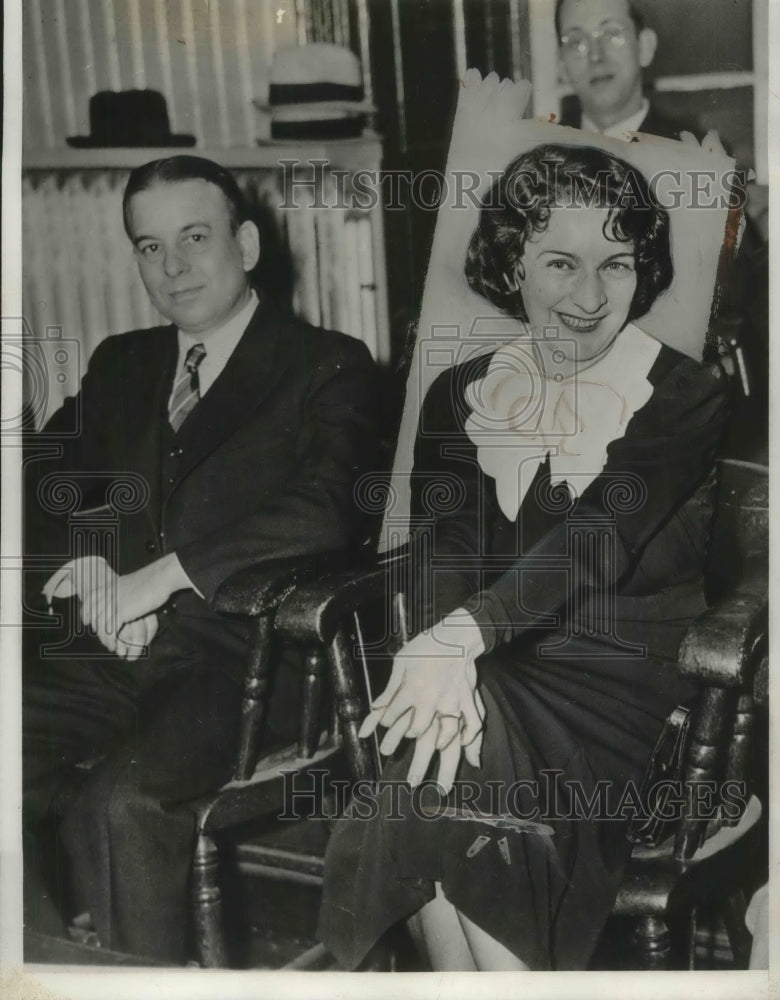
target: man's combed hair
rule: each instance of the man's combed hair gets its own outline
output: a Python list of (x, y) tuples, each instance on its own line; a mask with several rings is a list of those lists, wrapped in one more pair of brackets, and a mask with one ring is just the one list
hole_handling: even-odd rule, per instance
[(527, 321), (528, 317), (515, 277), (521, 269), (526, 242), (547, 229), (552, 209), (587, 207), (608, 210), (603, 232), (609, 240), (632, 243), (637, 283), (627, 322), (647, 313), (657, 297), (671, 285), (674, 273), (671, 258), (669, 215), (653, 200), (643, 174), (624, 161), (595, 147), (574, 147), (552, 144), (539, 146), (513, 160), (483, 198), (479, 222), (468, 246), (465, 274), (470, 287), (508, 315)]
[[(637, 34), (642, 31), (645, 26), (643, 15), (636, 5), (632, 0), (626, 0), (628, 12), (635, 27)], [(556, 33), (559, 43), (562, 37), (561, 23), (562, 13), (562, 9), (567, 0), (556, 0), (554, 16)]]
[(215, 162), (205, 158), (188, 155), (177, 155), (171, 157), (155, 160), (136, 168), (130, 173), (123, 196), (123, 217), (125, 230), (132, 239), (129, 223), (129, 207), (132, 197), (142, 191), (160, 184), (194, 180), (203, 180), (213, 184), (221, 190), (227, 200), (232, 231), (235, 233), (241, 224), (249, 218), (249, 211), (243, 195), (233, 175), (227, 170)]

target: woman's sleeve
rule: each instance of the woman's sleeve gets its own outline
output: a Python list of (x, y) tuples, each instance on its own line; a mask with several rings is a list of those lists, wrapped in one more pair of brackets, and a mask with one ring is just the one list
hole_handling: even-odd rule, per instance
[(482, 489), (475, 448), (463, 431), (464, 413), (463, 387), (480, 365), (476, 362), (449, 369), (437, 378), (427, 393), (422, 406), (414, 450), (414, 467), (411, 477), (410, 573), (407, 588), (410, 624), (415, 633), (429, 627), (466, 601), (479, 589), (485, 542), (485, 526), (491, 518)]
[[(464, 605), (479, 624), (487, 650), (511, 639), (556, 612), (582, 588), (603, 588), (619, 584), (633, 573), (647, 544), (710, 474), (728, 415), (729, 386), (720, 367), (702, 365), (687, 358), (680, 361), (656, 386), (650, 401), (631, 419), (624, 437), (609, 444), (606, 466), (562, 519), (490, 587), (471, 596)], [(601, 547), (572, 543), (579, 522), (584, 532), (595, 526), (614, 526), (614, 545)]]

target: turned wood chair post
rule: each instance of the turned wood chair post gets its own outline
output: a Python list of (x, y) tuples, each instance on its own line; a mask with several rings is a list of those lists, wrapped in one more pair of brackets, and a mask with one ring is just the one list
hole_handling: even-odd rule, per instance
[(359, 738), (358, 733), (363, 714), (363, 707), (352, 667), (352, 641), (345, 629), (341, 626), (336, 632), (328, 649), (328, 661), (345, 751), (353, 774), (357, 780), (375, 780), (375, 771), (372, 757), (365, 743)]
[(341, 731), (338, 707), (334, 699), (331, 707), (331, 711), (329, 725), (329, 738), (332, 743), (337, 743), (340, 741)]
[(695, 971), (696, 944), (697, 908), (694, 904), (689, 910), (686, 916), (685, 926), (684, 930), (685, 936), (685, 952), (686, 966), (689, 971)]
[(306, 652), (302, 705), (301, 722), (298, 746), (298, 755), (302, 758), (311, 758), (315, 753), (319, 739), (319, 719), (325, 669), (327, 657), (321, 647), (313, 646)]
[(242, 782), (251, 777), (256, 763), (260, 738), (267, 710), (267, 699), (271, 668), (271, 646), (273, 623), (273, 612), (259, 615), (252, 620), (248, 654), (247, 671), (244, 687), (238, 749), (233, 779)]
[(193, 909), (196, 923), (196, 936), (201, 966), (208, 968), (223, 968), (227, 963), (223, 930), (221, 893), (219, 886), (219, 861), (217, 847), (212, 837), (199, 830), (197, 837), (193, 861), (192, 878)]
[[(749, 764), (752, 747), (752, 738), (754, 730), (755, 702), (752, 689), (740, 692), (737, 702), (731, 741), (728, 748), (728, 755), (725, 778), (729, 782), (744, 782), (749, 770)], [(738, 821), (738, 817), (724, 817), (724, 824), (729, 825), (735, 825)]]
[(684, 813), (676, 835), (674, 855), (678, 860), (686, 860), (691, 858), (704, 839), (708, 817), (699, 815), (707, 800), (707, 790), (716, 789), (719, 773), (719, 765), (723, 750), (723, 742), (733, 716), (735, 691), (722, 687), (707, 687), (702, 692), (694, 715), (691, 738), (683, 779)]
[[(259, 743), (266, 712), (271, 663), (272, 612), (257, 615), (251, 621), (243, 699), (233, 780), (244, 781), (251, 777), (257, 759)], [(222, 903), (219, 879), (219, 856), (215, 840), (202, 828), (206, 815), (200, 815), (193, 858), (191, 891), (196, 937), (201, 965), (210, 968), (224, 967), (227, 963), (222, 918)]]
[(671, 940), (667, 924), (661, 917), (653, 915), (647, 915), (639, 918), (635, 931), (635, 940), (638, 949), (641, 968), (647, 971), (661, 971), (668, 969), (671, 950)]

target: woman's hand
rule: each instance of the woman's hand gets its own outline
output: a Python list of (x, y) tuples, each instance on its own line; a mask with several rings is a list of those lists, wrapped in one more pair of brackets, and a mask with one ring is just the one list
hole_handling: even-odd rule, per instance
[(459, 609), (430, 630), (415, 637), (396, 654), (390, 679), (385, 691), (374, 700), (371, 711), (362, 724), (359, 735), (363, 738), (371, 734), (379, 724), (388, 730), (380, 746), (380, 753), (392, 755), (403, 737), (415, 739), (417, 743), (408, 774), (409, 783), (415, 788), (423, 780), (435, 751), (440, 753), (438, 783), (446, 795), (452, 787), (462, 752), (473, 766), (479, 767), (485, 709), (477, 688), (476, 658), (485, 650), (479, 627), (468, 613)]

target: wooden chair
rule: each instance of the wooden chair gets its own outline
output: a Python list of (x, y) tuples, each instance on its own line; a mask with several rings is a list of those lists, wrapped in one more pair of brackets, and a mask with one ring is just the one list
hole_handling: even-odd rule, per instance
[[(739, 781), (751, 792), (751, 755), (756, 752), (757, 711), (766, 711), (768, 698), (767, 603), (768, 579), (768, 482), (766, 469), (728, 462), (722, 464), (718, 515), (713, 532), (710, 557), (710, 578), (717, 594), (712, 607), (692, 624), (679, 650), (679, 671), (698, 685), (701, 692), (691, 718), (691, 731), (683, 771), (686, 806), (675, 833), (665, 843), (654, 849), (635, 848), (615, 905), (615, 915), (633, 919), (642, 969), (666, 969), (673, 955), (670, 927), (675, 924), (686, 932), (682, 950), (683, 963), (693, 969), (697, 909), (722, 914), (736, 967), (748, 968), (750, 937), (745, 927), (745, 876), (754, 865), (760, 837), (755, 815), (725, 817), (715, 822), (695, 816), (708, 782)], [(733, 567), (734, 579), (728, 587), (722, 567)], [(725, 828), (741, 824), (739, 837), (729, 837)], [(724, 844), (721, 850), (708, 850), (717, 840)]]
[[(196, 805), (197, 829), (192, 868), (191, 889), (195, 931), (201, 966), (222, 968), (227, 964), (216, 836), (228, 829), (265, 816), (279, 815), (285, 803), (285, 773), (298, 772), (303, 780), (312, 769), (332, 766), (344, 743), (350, 774), (356, 778), (372, 776), (370, 756), (356, 736), (363, 711), (351, 673), (342, 659), (334, 659), (319, 641), (310, 643), (306, 654), (298, 742), (263, 756), (261, 748), (269, 691), (273, 679), (274, 661), (272, 646), (275, 611), (297, 585), (342, 565), (360, 563), (353, 553), (333, 553), (322, 556), (279, 560), (243, 571), (224, 583), (216, 595), (215, 606), (220, 612), (250, 617), (251, 627), (238, 747), (232, 780)], [(321, 733), (319, 723), (324, 686), (329, 681), (335, 709), (329, 730)], [(307, 862), (287, 858), (288, 870), (305, 872)]]
[[(682, 948), (684, 965), (692, 968), (697, 907), (722, 911), (736, 965), (747, 967), (749, 937), (744, 926), (743, 874), (755, 857), (757, 825), (743, 832), (745, 817), (732, 842), (706, 857), (705, 836), (738, 819), (710, 823), (693, 808), (705, 783), (724, 780), (747, 781), (758, 706), (766, 706), (767, 676), (767, 588), (768, 488), (766, 469), (744, 463), (724, 462), (720, 470), (719, 503), (712, 534), (709, 583), (712, 596), (711, 607), (691, 627), (680, 648), (679, 671), (698, 685), (701, 693), (692, 710), (682, 777), (686, 799), (693, 807), (684, 811), (671, 837), (657, 848), (635, 848), (613, 912), (634, 922), (639, 968), (665, 969), (674, 957), (670, 932), (681, 924), (687, 933)], [(342, 696), (341, 715), (356, 777), (371, 774), (370, 749), (361, 750), (354, 730), (363, 712), (356, 697), (367, 662), (398, 629), (391, 620), (378, 622), (379, 645), (366, 645), (363, 623), (373, 610), (381, 616), (393, 608), (392, 595), (402, 589), (407, 560), (405, 551), (389, 555), (368, 570), (340, 572), (292, 589), (275, 614), (278, 632), (321, 650)]]

